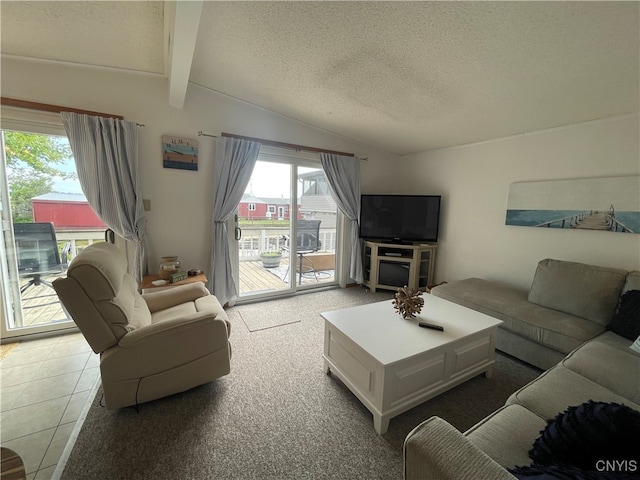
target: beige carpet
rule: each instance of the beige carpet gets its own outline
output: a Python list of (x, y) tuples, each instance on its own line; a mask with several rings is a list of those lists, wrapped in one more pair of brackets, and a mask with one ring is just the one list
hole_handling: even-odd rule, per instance
[[(325, 373), (323, 363), (324, 324), (319, 312), (392, 298), (391, 292), (374, 294), (359, 288), (314, 293), (272, 302), (234, 307), (228, 310), (232, 328), (231, 340), (233, 348), (231, 373), (223, 378), (184, 393), (141, 405), (138, 413), (134, 407), (109, 412), (100, 406), (100, 391), (93, 401), (61, 477), (65, 480), (110, 480), (219, 479), (316, 480), (331, 479), (402, 480), (402, 445), (407, 433), (422, 421), (437, 414), (464, 431), (503, 404), (511, 393), (537, 376), (540, 371), (499, 354), (492, 379), (479, 376), (391, 420), (388, 432), (381, 436), (375, 432), (371, 414), (339, 380)], [(242, 326), (242, 313), (257, 306), (264, 311), (280, 309), (299, 321), (278, 327), (251, 332)]]
[(266, 302), (262, 303), (243, 306), (237, 313), (243, 321), (247, 329), (251, 332), (272, 328), (293, 323), (297, 323), (301, 321), (299, 317), (295, 317), (291, 315), (286, 306), (282, 306), (280, 302)]

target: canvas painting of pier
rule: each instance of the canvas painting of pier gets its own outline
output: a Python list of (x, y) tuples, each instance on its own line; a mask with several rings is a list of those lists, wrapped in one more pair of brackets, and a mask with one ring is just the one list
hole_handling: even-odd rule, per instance
[(640, 233), (640, 176), (608, 177), (527, 182), (515, 182), (510, 185), (505, 225), (511, 225), (546, 228), (598, 230), (625, 233)]
[(196, 171), (198, 170), (198, 141), (191, 139), (168, 136), (162, 136), (163, 168), (171, 168)]

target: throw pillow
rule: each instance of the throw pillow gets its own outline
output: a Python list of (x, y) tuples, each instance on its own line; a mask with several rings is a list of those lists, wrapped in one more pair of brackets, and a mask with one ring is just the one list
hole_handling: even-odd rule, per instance
[(607, 328), (615, 333), (633, 341), (640, 335), (640, 290), (630, 290), (623, 295), (619, 306)]
[(640, 412), (622, 404), (589, 401), (578, 406), (573, 406), (549, 421), (529, 453), (530, 458), (538, 465), (571, 465), (587, 470), (598, 471), (602, 461), (620, 461), (620, 465), (635, 466), (636, 470), (627, 473), (640, 474), (640, 450), (637, 442), (640, 437)]
[(533, 465), (531, 466), (522, 466), (509, 469), (509, 472), (517, 478), (524, 480), (627, 480), (638, 479), (634, 476), (623, 472), (601, 471), (593, 471), (585, 470), (572, 466), (549, 466)]
[(636, 352), (640, 353), (640, 336), (639, 336), (630, 347), (630, 348)]

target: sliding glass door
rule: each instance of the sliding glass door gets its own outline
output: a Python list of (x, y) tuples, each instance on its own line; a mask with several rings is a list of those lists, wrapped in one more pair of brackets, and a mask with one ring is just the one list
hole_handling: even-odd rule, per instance
[[(66, 136), (28, 131), (4, 130), (0, 132), (2, 139), (0, 174), (0, 217), (2, 231), (0, 237), (0, 277), (2, 281), (0, 292), (1, 330), (2, 338), (6, 338), (76, 328), (60, 302), (51, 282), (65, 273), (67, 264), (77, 251), (90, 243), (103, 240), (105, 227), (88, 205), (75, 176), (75, 165)], [(65, 132), (61, 125), (58, 131)]]
[(263, 147), (244, 195), (230, 229), (234, 234), (235, 270), (240, 302), (254, 299), (293, 293), (302, 290), (324, 287), (337, 284), (336, 265), (340, 253), (336, 247), (338, 210), (329, 192), (325, 175), (316, 154), (308, 154), (280, 149)]

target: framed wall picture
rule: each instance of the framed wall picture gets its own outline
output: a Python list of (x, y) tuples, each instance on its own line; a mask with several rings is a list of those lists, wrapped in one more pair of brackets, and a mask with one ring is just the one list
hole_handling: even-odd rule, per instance
[(185, 170), (198, 171), (198, 144), (197, 140), (189, 139), (175, 136), (162, 135), (163, 168), (171, 168)]
[(626, 233), (640, 233), (640, 176), (631, 176), (524, 182), (517, 182), (510, 185), (505, 224), (533, 227), (571, 229), (580, 230), (597, 230)]

